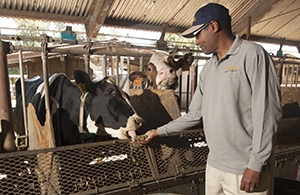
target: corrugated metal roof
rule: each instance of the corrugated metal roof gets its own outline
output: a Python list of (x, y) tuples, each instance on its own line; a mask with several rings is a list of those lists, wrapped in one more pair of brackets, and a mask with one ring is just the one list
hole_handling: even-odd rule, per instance
[[(7, 17), (16, 17), (27, 18), (85, 24), (89, 36), (96, 36), (101, 25), (118, 26), (145, 30), (160, 31), (165, 27), (167, 31), (177, 33), (181, 32), (190, 26), (192, 22), (194, 14), (200, 7), (210, 2), (210, 0), (100, 0), (22, 0), (0, 0), (0, 15)], [(249, 31), (247, 22), (251, 20), (251, 37), (253, 40), (258, 39), (265, 42), (272, 41), (279, 43), (281, 39), (285, 38), (285, 44), (300, 46), (300, 38), (300, 11), (300, 1), (298, 0), (233, 0), (215, 0), (214, 2), (225, 5), (230, 11), (232, 18), (233, 31), (238, 34), (244, 35)]]
[(289, 0), (291, 1), (282, 1), (275, 7), (260, 20), (256, 21), (256, 25), (253, 26), (252, 31), (254, 34), (258, 34), (262, 36), (275, 37), (282, 37), (280, 38), (286, 37), (287, 39), (296, 40), (300, 40), (299, 34), (300, 26), (300, 2), (299, 0), (295, 1)]

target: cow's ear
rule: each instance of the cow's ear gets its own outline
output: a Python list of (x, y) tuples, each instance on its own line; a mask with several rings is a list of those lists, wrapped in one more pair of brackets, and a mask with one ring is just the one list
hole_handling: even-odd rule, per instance
[(174, 56), (169, 55), (167, 59), (168, 64), (166, 64), (170, 67), (175, 68), (173, 69), (177, 70), (181, 67), (177, 67), (176, 62), (173, 57)]
[(93, 91), (92, 82), (88, 74), (85, 72), (81, 70), (75, 70), (74, 73), (74, 78), (77, 85), (82, 92), (83, 93), (87, 92), (91, 92)]
[(184, 58), (184, 63), (185, 63), (189, 66), (191, 66), (194, 61), (194, 55), (193, 57), (192, 53), (188, 53), (184, 55), (183, 60)]
[(181, 58), (177, 61), (175, 61), (176, 70), (179, 70), (177, 69), (182, 68), (182, 71), (188, 71), (194, 60), (194, 56), (192, 56), (192, 53), (188, 53), (186, 54)]

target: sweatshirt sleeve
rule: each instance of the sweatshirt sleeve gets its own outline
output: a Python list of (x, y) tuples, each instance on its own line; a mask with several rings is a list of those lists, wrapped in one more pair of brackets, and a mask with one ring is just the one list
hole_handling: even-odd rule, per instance
[(266, 164), (271, 154), (273, 149), (274, 139), (273, 139), (278, 127), (278, 124), (282, 116), (281, 111), (280, 89), (280, 85), (276, 75), (276, 71), (271, 57), (266, 53), (263, 49), (262, 52), (256, 55), (249, 67), (248, 66), (247, 72), (252, 92), (252, 105), (251, 109), (253, 121), (252, 150), (249, 162), (247, 167), (260, 173), (262, 166)]
[(171, 133), (182, 131), (197, 125), (201, 122), (200, 120), (202, 116), (202, 94), (200, 91), (200, 85), (198, 85), (195, 91), (195, 93), (190, 104), (188, 113), (187, 113), (163, 126), (158, 128), (158, 131), (159, 135), (167, 135)]

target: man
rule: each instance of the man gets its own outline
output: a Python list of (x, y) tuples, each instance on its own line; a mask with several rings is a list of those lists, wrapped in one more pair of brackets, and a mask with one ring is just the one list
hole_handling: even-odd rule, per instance
[(231, 18), (226, 7), (218, 4), (210, 3), (197, 11), (191, 28), (181, 34), (188, 38), (196, 37), (195, 43), (202, 49), (205, 54), (213, 54), (211, 58), (206, 64), (200, 74), (199, 82), (189, 108), (189, 112), (177, 119), (155, 130), (151, 130), (146, 133), (147, 137), (141, 144), (146, 144), (154, 137), (180, 131), (197, 125), (202, 116), (207, 143), (210, 150), (208, 157), (206, 171), (206, 195), (233, 194), (239, 195), (251, 193), (257, 195), (273, 194), (272, 181), (273, 183), (272, 170), (273, 164), (272, 160), (272, 152), (275, 136), (281, 116), (280, 87), (272, 59), (260, 45), (243, 40), (238, 36), (234, 36), (231, 29)]

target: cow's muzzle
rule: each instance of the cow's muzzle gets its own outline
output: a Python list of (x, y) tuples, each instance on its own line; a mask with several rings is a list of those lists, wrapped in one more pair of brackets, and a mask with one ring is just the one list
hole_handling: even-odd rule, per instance
[(135, 114), (131, 116), (130, 116), (127, 121), (127, 124), (125, 128), (122, 128), (123, 133), (126, 137), (130, 138), (134, 138), (136, 135), (136, 130), (141, 127), (144, 121), (143, 119), (136, 114)]

